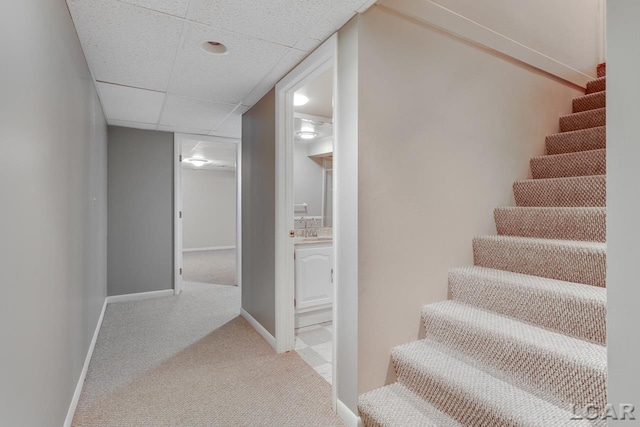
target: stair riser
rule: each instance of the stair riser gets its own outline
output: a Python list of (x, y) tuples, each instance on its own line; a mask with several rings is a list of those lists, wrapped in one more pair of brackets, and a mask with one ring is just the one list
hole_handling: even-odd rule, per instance
[(575, 113), (591, 110), (602, 108), (606, 108), (606, 92), (603, 91), (592, 94), (589, 94), (586, 96), (573, 99), (572, 104), (572, 112)]
[(606, 125), (606, 109), (597, 109), (571, 115), (564, 116), (560, 118), (560, 131), (565, 132), (597, 127)]
[(606, 242), (606, 212), (605, 208), (595, 210), (581, 209), (577, 208), (570, 211), (563, 210), (527, 209), (513, 209), (506, 208), (494, 210), (494, 215), (497, 231), (499, 235), (553, 239)]
[[(536, 287), (533, 283), (529, 286), (465, 274), (452, 271), (449, 275), (449, 284), (453, 299), (477, 307), (571, 336), (605, 346), (606, 340), (606, 297), (599, 300), (592, 298), (572, 298), (566, 293)], [(560, 286), (565, 282), (553, 282)]]
[(602, 149), (606, 148), (606, 127), (592, 128), (577, 132), (555, 134), (546, 137), (546, 144), (547, 154), (551, 155), (578, 152), (590, 150)]
[(600, 78), (587, 83), (586, 94), (596, 93), (598, 92), (605, 91), (606, 89), (606, 78), (602, 78), (601, 80)]
[(514, 183), (513, 187), (516, 205), (524, 207), (606, 207), (606, 181), (604, 176), (594, 176), (592, 177), (571, 178), (552, 180), (535, 180), (521, 181)]
[[(470, 323), (461, 323), (454, 318), (432, 311), (426, 305), (423, 318), (426, 330), (427, 338), (439, 342), (484, 364), (505, 373), (520, 383), (534, 385), (537, 389), (554, 396), (562, 402), (573, 403), (583, 407), (591, 403), (596, 403), (601, 407), (605, 405), (606, 387), (606, 366), (579, 364), (573, 359), (561, 357), (541, 347), (535, 347), (528, 343), (516, 340), (509, 336), (504, 336), (494, 331), (475, 327)], [(553, 380), (549, 378), (551, 372), (539, 367), (552, 367)]]
[(598, 78), (607, 76), (606, 75), (606, 63), (602, 63), (597, 66), (597, 76)]
[(572, 153), (560, 155), (535, 157), (531, 159), (530, 163), (533, 179), (556, 178), (601, 175), (606, 174), (606, 150), (594, 150), (577, 153)]
[(474, 255), (474, 264), (478, 266), (548, 278), (602, 287), (606, 287), (606, 254), (600, 251), (581, 248), (547, 246), (542, 244), (508, 244), (499, 241), (491, 240), (474, 239), (473, 247)]

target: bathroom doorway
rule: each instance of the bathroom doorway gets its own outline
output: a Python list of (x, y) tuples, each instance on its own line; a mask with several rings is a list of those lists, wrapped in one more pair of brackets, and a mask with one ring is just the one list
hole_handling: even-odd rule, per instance
[(333, 192), (332, 165), (334, 135), (333, 130), (333, 85), (334, 67), (329, 67), (320, 74), (312, 78), (293, 93), (294, 114), (293, 175), (294, 203), (292, 207), (294, 214), (294, 277), (295, 349), (304, 361), (326, 380), (332, 383), (333, 337), (333, 230), (332, 226)]
[(333, 36), (309, 56), (276, 85), (276, 337), (276, 351), (283, 352), (294, 350), (325, 379), (333, 385), (333, 401), (336, 402), (336, 390), (335, 341), (339, 327), (335, 321), (336, 286), (334, 273), (335, 243), (338, 237), (333, 234), (335, 180), (333, 174), (333, 148), (336, 143), (335, 132), (336, 59), (337, 37)]

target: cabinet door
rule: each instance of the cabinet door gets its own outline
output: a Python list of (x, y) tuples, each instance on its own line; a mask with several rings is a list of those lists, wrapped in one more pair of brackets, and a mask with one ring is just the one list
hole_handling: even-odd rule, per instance
[(332, 257), (332, 246), (327, 247), (313, 247), (296, 249), (295, 275), (296, 291), (296, 305), (298, 309), (308, 308), (332, 303), (333, 290), (332, 277), (332, 270), (333, 266)]

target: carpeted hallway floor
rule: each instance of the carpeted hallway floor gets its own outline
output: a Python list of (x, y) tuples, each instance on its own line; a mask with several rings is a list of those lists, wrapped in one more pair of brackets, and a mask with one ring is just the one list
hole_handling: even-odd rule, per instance
[(183, 252), (183, 277), (185, 281), (223, 285), (236, 286), (236, 249), (225, 249), (223, 250), (195, 251), (191, 252)]
[(237, 287), (185, 283), (181, 296), (149, 300), (115, 303), (108, 305), (72, 426), (188, 426), (193, 427), (238, 426), (343, 426), (331, 409), (331, 386), (294, 352), (278, 355), (239, 314), (240, 294)]

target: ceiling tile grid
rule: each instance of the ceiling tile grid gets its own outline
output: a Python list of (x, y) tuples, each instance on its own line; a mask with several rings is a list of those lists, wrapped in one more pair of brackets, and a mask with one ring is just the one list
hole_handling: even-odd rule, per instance
[[(67, 0), (68, 5), (109, 123), (185, 133), (210, 134), (239, 137), (241, 130), (241, 114), (256, 102), (307, 55), (353, 16), (372, 4), (374, 0)], [(229, 51), (223, 55), (214, 55), (201, 48), (206, 41), (222, 42)]]

